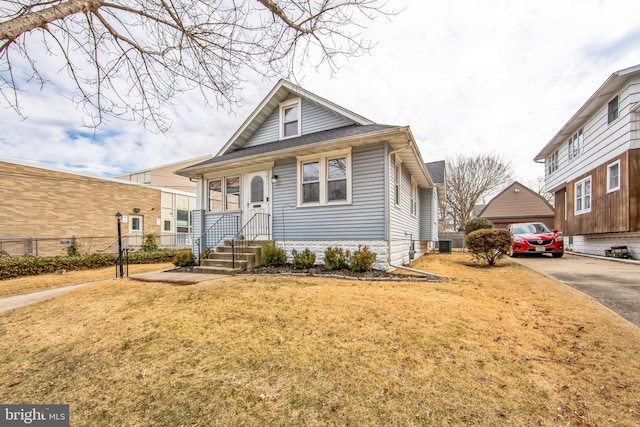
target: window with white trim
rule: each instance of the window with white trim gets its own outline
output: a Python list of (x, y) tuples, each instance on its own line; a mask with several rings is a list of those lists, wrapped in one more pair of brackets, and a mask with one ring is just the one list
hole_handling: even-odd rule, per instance
[(575, 183), (575, 214), (578, 215), (590, 212), (591, 210), (591, 176), (590, 176)]
[(620, 182), (620, 162), (619, 160), (607, 166), (607, 192), (611, 192), (619, 190), (621, 185)]
[(240, 209), (240, 176), (235, 176), (229, 177), (209, 180), (209, 211), (214, 212), (220, 212), (238, 210)]
[(401, 166), (402, 162), (400, 158), (399, 158), (396, 153), (395, 158), (395, 178), (394, 193), (395, 205), (399, 207), (401, 206), (401, 183), (402, 173), (401, 175), (402, 168)]
[(299, 136), (301, 133), (301, 102), (299, 98), (283, 102), (280, 105), (280, 139), (284, 139)]
[(351, 202), (351, 149), (311, 156), (298, 157), (298, 205), (320, 205)]
[(619, 117), (619, 97), (617, 94), (608, 104), (608, 122), (606, 123), (610, 124), (614, 121)]
[(415, 180), (412, 178), (411, 200), (411, 213), (413, 216), (417, 216), (418, 212), (418, 186)]
[(554, 172), (558, 170), (559, 162), (559, 152), (560, 151), (556, 150), (547, 158), (547, 175), (551, 175)]
[(583, 129), (581, 129), (573, 135), (568, 141), (568, 159), (571, 160), (579, 155), (583, 151), (584, 147), (584, 142)]

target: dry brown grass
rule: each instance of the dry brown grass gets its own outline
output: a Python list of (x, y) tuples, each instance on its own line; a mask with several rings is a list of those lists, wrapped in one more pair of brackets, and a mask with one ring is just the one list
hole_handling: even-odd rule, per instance
[[(70, 271), (63, 274), (45, 274), (33, 276), (27, 276), (0, 281), (0, 298), (32, 292), (56, 288), (69, 285), (84, 283), (88, 283), (116, 277), (116, 272), (115, 267), (104, 268), (92, 270)], [(158, 270), (167, 269), (174, 267), (171, 263), (164, 263), (162, 264), (132, 264), (128, 266), (130, 275)]]
[(493, 269), (468, 266), (468, 255), (429, 255), (414, 262), (414, 267), (455, 278), (443, 283), (340, 281), (317, 278), (257, 277), (231, 277), (184, 287), (124, 280), (92, 285), (39, 304), (0, 315), (0, 400), (4, 403), (70, 403), (72, 425), (396, 425), (482, 425), (493, 426), (640, 425), (640, 330), (579, 292), (506, 260)]

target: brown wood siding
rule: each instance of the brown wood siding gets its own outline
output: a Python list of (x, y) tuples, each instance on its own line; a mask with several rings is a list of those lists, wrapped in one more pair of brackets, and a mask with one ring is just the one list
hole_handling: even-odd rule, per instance
[[(582, 235), (603, 233), (637, 231), (638, 201), (638, 150), (632, 150), (610, 160), (587, 173), (568, 183), (566, 188), (567, 204), (567, 234), (574, 235)], [(591, 175), (591, 212), (575, 215), (575, 183)], [(613, 163), (620, 159), (620, 167), (621, 189), (607, 194), (607, 166)]]
[(566, 234), (567, 230), (567, 222), (566, 218), (567, 200), (566, 202), (567, 193), (566, 188), (563, 188), (555, 193), (555, 199), (554, 203), (555, 209), (555, 215), (554, 228), (561, 231)]
[(640, 149), (629, 150), (629, 165), (628, 169), (629, 171), (627, 179), (629, 191), (629, 227), (630, 231), (635, 232), (640, 231)]

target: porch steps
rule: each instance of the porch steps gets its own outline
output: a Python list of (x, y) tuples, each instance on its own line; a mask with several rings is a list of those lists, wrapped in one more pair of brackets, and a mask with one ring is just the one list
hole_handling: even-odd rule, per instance
[(207, 258), (202, 259), (199, 266), (194, 267), (193, 272), (197, 273), (214, 274), (233, 274), (261, 264), (262, 254), (262, 245), (250, 245), (241, 252), (235, 263), (235, 269), (233, 263), (233, 249), (230, 241), (225, 241), (224, 245), (217, 247), (215, 252), (210, 253)]

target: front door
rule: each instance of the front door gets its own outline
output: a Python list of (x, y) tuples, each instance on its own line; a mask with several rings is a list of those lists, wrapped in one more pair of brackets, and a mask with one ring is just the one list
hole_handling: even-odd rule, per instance
[(141, 246), (143, 242), (144, 231), (143, 224), (143, 216), (137, 215), (130, 215), (129, 218), (130, 229), (129, 230), (129, 246)]
[(252, 227), (256, 235), (256, 239), (263, 240), (269, 239), (270, 219), (270, 201), (268, 171), (259, 171), (245, 174), (244, 181), (244, 190), (246, 208), (245, 213), (244, 223), (253, 219), (252, 223)]

